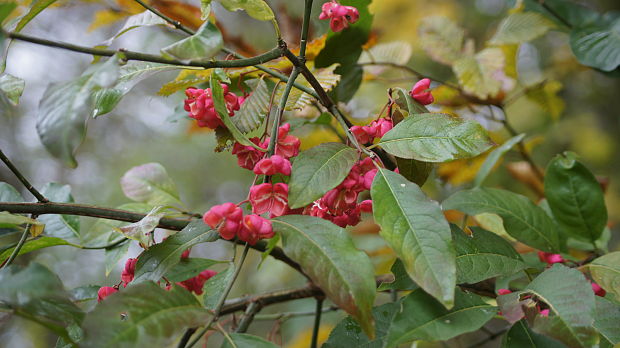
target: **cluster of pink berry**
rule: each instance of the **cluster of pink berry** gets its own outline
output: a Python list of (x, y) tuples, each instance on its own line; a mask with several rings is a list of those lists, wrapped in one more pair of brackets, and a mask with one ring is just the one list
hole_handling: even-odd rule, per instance
[(253, 246), (258, 240), (263, 239), (272, 238), (274, 234), (271, 221), (255, 214), (243, 215), (242, 209), (233, 203), (228, 202), (223, 204), (214, 206), (204, 214), (203, 221), (212, 228), (217, 229), (221, 237), (227, 240), (231, 240), (236, 237), (240, 240), (248, 243)]
[(343, 6), (334, 0), (323, 4), (321, 13), (318, 18), (322, 20), (330, 19), (330, 26), (331, 30), (335, 32), (339, 32), (349, 27), (349, 25), (354, 23), (358, 21), (359, 17), (359, 12), (355, 7), (349, 6)]
[(359, 194), (370, 189), (373, 180), (377, 172), (377, 170), (371, 158), (367, 157), (354, 165), (346, 178), (335, 188), (327, 192), (325, 195), (303, 210), (303, 214), (322, 218), (328, 220), (341, 227), (354, 226), (360, 222), (361, 218), (361, 212), (372, 212), (372, 200), (365, 200), (358, 203)]
[[(123, 270), (121, 274), (121, 282), (113, 287), (106, 286), (102, 287), (98, 290), (98, 303), (108, 296), (119, 291), (120, 284), (125, 288), (134, 279), (135, 269), (138, 259), (136, 258), (129, 258), (126, 262)], [(181, 286), (191, 292), (193, 292), (197, 295), (201, 295), (203, 292), (203, 286), (207, 280), (217, 274), (217, 272), (209, 269), (203, 271), (196, 276), (180, 282), (177, 282), (177, 285)], [(181, 254), (181, 259), (185, 259), (189, 257), (191, 250), (189, 248)], [(166, 290), (170, 289), (172, 285), (168, 283), (166, 286)]]
[[(199, 89), (191, 87), (185, 90), (187, 98), (184, 102), (184, 108), (189, 114), (189, 116), (197, 121), (198, 126), (203, 127), (207, 127), (215, 130), (217, 127), (224, 126), (221, 119), (215, 109), (211, 91), (211, 88), (203, 89)], [(235, 111), (240, 109), (241, 104), (245, 101), (245, 97), (240, 97), (229, 91), (229, 87), (225, 84), (221, 84), (224, 91), (224, 97), (227, 109), (230, 116), (234, 116)]]
[(353, 126), (350, 128), (351, 132), (361, 144), (370, 144), (374, 142), (375, 138), (380, 138), (393, 128), (393, 121), (389, 118), (379, 118), (379, 119), (372, 121), (369, 125), (365, 126)]
[(559, 254), (548, 253), (540, 251), (538, 253), (538, 257), (540, 261), (546, 263), (550, 266), (556, 263), (564, 263), (565, 259)]

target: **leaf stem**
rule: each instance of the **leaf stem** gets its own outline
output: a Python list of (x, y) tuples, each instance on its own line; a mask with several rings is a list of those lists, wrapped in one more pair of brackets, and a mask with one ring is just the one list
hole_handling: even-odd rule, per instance
[(236, 268), (234, 273), (232, 277), (228, 283), (224, 291), (221, 295), (214, 310), (214, 314), (206, 324), (204, 329), (200, 331), (196, 337), (191, 341), (190, 341), (186, 347), (189, 348), (193, 347), (202, 337), (209, 329), (212, 324), (218, 320), (225, 302), (226, 298), (232, 289), (233, 285), (239, 274), (243, 264), (250, 248), (250, 246), (247, 242), (240, 258), (239, 264)]
[(25, 187), (40, 203), (45, 203), (49, 201), (36, 189), (34, 187), (25, 177), (15, 166), (5, 154), (4, 154), (0, 148), (0, 158), (5, 164), (9, 169), (19, 180)]
[(321, 317), (323, 310), (322, 306), (324, 299), (325, 298), (321, 297), (316, 299), (316, 304), (315, 317), (311, 343), (310, 347), (313, 348), (317, 348), (318, 342), (318, 336), (319, 334)]
[(244, 316), (239, 325), (235, 331), (237, 333), (245, 333), (247, 330), (250, 324), (253, 320), (262, 307), (259, 302), (252, 302), (246, 309)]
[(110, 57), (118, 53), (122, 53), (127, 60), (132, 60), (174, 65), (185, 67), (198, 67), (206, 69), (217, 68), (234, 68), (252, 66), (270, 61), (283, 56), (283, 52), (281, 47), (274, 48), (269, 51), (257, 56), (248, 58), (232, 60), (224, 60), (220, 61), (214, 60), (207, 61), (195, 60), (185, 61), (174, 59), (169, 59), (161, 56), (122, 49), (114, 50), (93, 48), (62, 42), (38, 38), (14, 32), (3, 32), (8, 37), (17, 40), (76, 52), (98, 56), (105, 56)]
[[(271, 314), (257, 315), (254, 318), (254, 320), (286, 320), (291, 318), (307, 316), (312, 316), (316, 315), (316, 311), (312, 311), (298, 312), (287, 312)], [(340, 308), (335, 306), (328, 307), (322, 308), (322, 312), (324, 313), (341, 310)]]
[(27, 224), (24, 230), (18, 243), (2, 268), (6, 268), (7, 267), (12, 263), (19, 253), (25, 242), (29, 233), (31, 225)]
[(571, 23), (560, 15), (543, 0), (538, 0), (539, 4), (548, 12), (555, 18), (563, 24), (569, 29), (572, 29), (573, 27)]
[[(529, 165), (536, 177), (542, 182), (544, 181), (544, 175), (540, 169), (529, 154), (525, 146), (523, 139), (517, 143), (517, 146), (521, 156)], [(512, 126), (508, 120), (506, 116), (502, 122), (507, 130), (513, 138), (519, 134)]]

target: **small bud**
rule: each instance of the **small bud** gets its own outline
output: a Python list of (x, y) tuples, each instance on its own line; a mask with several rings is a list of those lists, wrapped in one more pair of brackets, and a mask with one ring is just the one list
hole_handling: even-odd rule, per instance
[(124, 288), (125, 287), (134, 279), (135, 267), (137, 262), (137, 258), (129, 258), (126, 262), (123, 270), (121, 274), (121, 279), (123, 283)]
[(512, 293), (512, 291), (508, 289), (498, 289), (497, 293), (500, 295), (506, 295)]
[(410, 96), (421, 104), (426, 105), (430, 104), (434, 102), (434, 98), (431, 93), (428, 89), (430, 88), (430, 79), (424, 78), (415, 84), (410, 92)]
[(101, 287), (98, 291), (98, 302), (99, 302), (103, 301), (106, 297), (114, 293), (118, 292), (118, 289), (117, 289), (113, 287), (104, 286), (106, 287)]
[(606, 293), (606, 292), (601, 286), (594, 282), (592, 282), (591, 285), (592, 289), (596, 296), (605, 297)]

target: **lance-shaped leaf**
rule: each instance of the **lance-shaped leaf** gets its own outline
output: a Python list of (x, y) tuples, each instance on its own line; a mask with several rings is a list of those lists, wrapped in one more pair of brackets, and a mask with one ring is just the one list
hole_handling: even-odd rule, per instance
[(526, 288), (522, 293), (531, 293), (549, 305), (552, 312), (549, 316), (545, 317), (538, 315), (534, 318), (533, 330), (553, 337), (572, 347), (592, 347), (598, 342), (598, 336), (592, 326), (594, 322), (595, 304), (594, 294), (589, 283), (581, 272), (556, 263), (536, 278)]
[(615, 295), (617, 299), (620, 299), (620, 251), (616, 251), (600, 257), (592, 261), (588, 266), (588, 267), (593, 278), (603, 289)]
[(510, 139), (500, 146), (489, 153), (489, 154), (480, 168), (477, 173), (474, 182), (474, 186), (477, 187), (481, 186), (482, 183), (490, 173), (504, 154), (508, 152), (511, 148), (522, 140), (525, 136), (525, 134), (520, 134)]
[(579, 62), (584, 65), (607, 71), (611, 71), (620, 66), (620, 16), (614, 13), (608, 13), (594, 23), (589, 25), (576, 28), (570, 33), (570, 45), (573, 52)]
[(555, 27), (554, 23), (541, 14), (533, 12), (523, 12), (519, 13), (513, 13), (503, 19), (499, 26), (497, 31), (489, 43), (495, 45), (518, 44), (523, 42), (530, 41), (545, 34), (546, 32)]
[(236, 268), (236, 266), (231, 262), (229, 267), (223, 271), (215, 275), (207, 280), (203, 287), (204, 295), (203, 300), (205, 308), (212, 310), (216, 308), (220, 298), (225, 291), (227, 286), (233, 278)]
[[(45, 248), (60, 245), (72, 245), (64, 240), (59, 238), (42, 236), (42, 237), (27, 241), (19, 251), (18, 256), (24, 254)], [(4, 263), (12, 253), (15, 247), (10, 247), (12, 248), (4, 249), (0, 254), (0, 263)]]
[(620, 305), (600, 296), (595, 296), (596, 308), (594, 326), (603, 337), (613, 345), (620, 343), (620, 325), (617, 324), (620, 323)]
[[(66, 215), (46, 214), (41, 216), (37, 219), (46, 225), (44, 233), (47, 236), (60, 238), (74, 244), (80, 244), (81, 240), (80, 229), (80, 221), (78, 216), (72, 215)], [(48, 183), (40, 190), (41, 194), (52, 202), (67, 203), (73, 203), (74, 199), (71, 193), (71, 187), (68, 185), (62, 185), (55, 183)]]
[(481, 281), (487, 279), (500, 276), (509, 276), (525, 268), (525, 264), (518, 253), (514, 249), (506, 240), (495, 234), (480, 228), (471, 227), (472, 233), (471, 237), (466, 234), (459, 228), (455, 225), (451, 225), (453, 238), (457, 255), (456, 257), (457, 273), (457, 282), (473, 284)]
[(129, 287), (108, 297), (86, 316), (83, 326), (85, 330), (85, 337), (84, 346), (93, 347), (132, 347), (143, 346), (164, 347), (173, 343), (186, 328), (199, 326), (207, 321), (209, 314), (207, 310), (201, 307), (196, 298), (184, 288), (174, 285), (169, 292), (153, 282), (149, 282)]
[(70, 167), (76, 167), (77, 163), (74, 157), (75, 152), (85, 137), (87, 116), (92, 113), (92, 105), (91, 94), (101, 87), (108, 87), (116, 81), (119, 69), (117, 56), (113, 56), (104, 63), (92, 66), (77, 80), (70, 82), (49, 85), (44, 93), (39, 105), (36, 128), (42, 143), (52, 155), (61, 159)]
[(496, 307), (486, 303), (483, 298), (471, 293), (465, 293), (457, 288), (454, 306), (451, 310), (447, 309), (433, 297), (421, 290), (416, 290), (402, 300), (400, 309), (396, 314), (388, 331), (385, 347), (389, 348), (396, 347), (404, 343), (416, 340), (435, 341), (447, 340), (461, 334), (477, 330), (496, 315)]
[(288, 204), (291, 209), (295, 209), (305, 206), (319, 198), (342, 182), (346, 177), (354, 164), (358, 158), (357, 152), (353, 149), (343, 144), (337, 143), (324, 143), (302, 152), (296, 159), (293, 164), (291, 178), (288, 184), (289, 188)]
[(278, 346), (273, 343), (266, 340), (260, 337), (252, 335), (239, 333), (231, 333), (225, 338), (223, 343), (222, 348), (234, 348), (232, 347), (241, 348), (277, 348)]
[[(334, 71), (340, 66), (336, 63), (324, 68), (312, 69), (311, 70), (316, 79), (326, 92), (330, 91), (341, 81), (341, 76)], [(312, 103), (316, 98), (307, 93), (295, 88), (291, 90), (284, 110), (300, 110)], [(312, 89), (312, 87), (308, 81), (302, 76), (297, 78), (297, 83), (310, 89)], [(285, 89), (285, 85), (279, 84), (276, 93), (276, 100), (281, 99)]]
[(147, 10), (141, 13), (128, 17), (124, 24), (114, 36), (107, 40), (103, 44), (107, 46), (111, 45), (113, 40), (119, 37), (127, 32), (137, 28), (149, 26), (162, 25), (167, 25), (168, 23), (163, 19), (159, 16), (152, 12)]
[(209, 21), (206, 21), (198, 30), (195, 34), (162, 49), (162, 53), (166, 54), (181, 60), (207, 61), (213, 57), (220, 51), (223, 46), (223, 40), (222, 35), (215, 25)]
[[(380, 43), (363, 52), (358, 62), (360, 64), (379, 63), (383, 63), (399, 65), (407, 65), (412, 55), (412, 45), (405, 41), (392, 41), (394, 42)], [(388, 68), (387, 66), (377, 66), (369, 65), (364, 67), (364, 71), (374, 75), (378, 75)]]
[(371, 340), (361, 329), (359, 325), (354, 319), (349, 316), (342, 320), (331, 332), (327, 341), (323, 344), (322, 348), (362, 347), (367, 348), (383, 348), (386, 336), (394, 317), (399, 310), (400, 306), (400, 302), (396, 303), (389, 303), (373, 308), (372, 312), (375, 322), (376, 332), (375, 339)]
[(448, 65), (452, 65), (461, 55), (461, 50), (463, 45), (464, 35), (464, 30), (449, 19), (444, 17), (434, 16), (424, 18), (418, 28), (418, 33), (422, 47), (431, 58), (436, 61)]
[(165, 274), (165, 278), (171, 282), (178, 282), (186, 280), (195, 276), (212, 266), (224, 262), (222, 261), (200, 258), (184, 258)]
[(118, 228), (118, 231), (128, 238), (138, 241), (143, 248), (148, 249), (152, 242), (151, 234), (159, 224), (160, 219), (164, 217), (166, 213), (166, 208), (159, 206), (154, 208), (143, 218), (140, 221)]
[(0, 23), (4, 21), (12, 12), (17, 6), (17, 2), (12, 2), (7, 1), (0, 3)]
[(244, 82), (252, 89), (252, 92), (245, 100), (238, 111), (235, 112), (235, 115), (232, 119), (233, 122), (241, 132), (246, 133), (250, 132), (258, 128), (262, 123), (268, 111), (271, 94), (271, 89), (267, 86), (267, 82), (263, 79), (253, 79)]
[(549, 164), (546, 171), (544, 180), (545, 196), (555, 219), (561, 227), (561, 231), (566, 233), (573, 237), (594, 243), (601, 235), (607, 223), (607, 212), (603, 192), (595, 176), (581, 163), (570, 154), (566, 156), (556, 156)]
[(457, 192), (443, 202), (442, 207), (446, 210), (455, 209), (472, 216), (482, 213), (491, 213), (499, 215), (503, 220), (504, 228), (509, 235), (526, 244), (538, 249), (548, 252), (558, 252), (560, 248), (560, 241), (557, 229), (554, 223), (548, 215), (526, 197), (509, 191), (491, 188), (476, 188)]
[(476, 96), (482, 99), (496, 96), (501, 90), (504, 83), (512, 80), (504, 75), (505, 61), (505, 57), (503, 52), (500, 48), (494, 47), (486, 48), (474, 55), (464, 55), (455, 62), (453, 66), (453, 70), (465, 92)]
[(0, 182), (0, 202), (23, 202), (24, 200), (20, 193), (11, 185), (7, 183), (3, 182)]
[(328, 298), (358, 321), (366, 334), (370, 337), (374, 337), (374, 330), (371, 310), (374, 302), (375, 294), (374, 268), (367, 255), (356, 248), (346, 231), (328, 221), (315, 217), (296, 215), (289, 215), (272, 220), (274, 229), (281, 233), (283, 248), (287, 255), (300, 264), (302, 269), (326, 294)]
[(181, 255), (184, 251), (196, 244), (216, 241), (219, 237), (218, 231), (213, 231), (200, 220), (193, 220), (182, 230), (150, 248), (140, 256), (136, 265), (135, 277), (132, 283), (138, 283), (150, 280), (157, 281), (179, 263)]
[(125, 196), (135, 201), (147, 203), (153, 205), (168, 205), (183, 206), (179, 199), (179, 195), (175, 184), (168, 175), (166, 170), (160, 163), (148, 163), (143, 165), (137, 166), (132, 168), (124, 174), (120, 181), (123, 192)]
[(445, 162), (463, 158), (475, 157), (491, 147), (492, 143), (483, 127), (472, 121), (464, 121), (446, 114), (436, 113), (425, 113), (408, 117), (383, 136), (378, 145), (394, 156), (428, 162)]
[(136, 85), (143, 80), (160, 72), (174, 70), (180, 68), (175, 66), (155, 63), (132, 61), (119, 68), (119, 77), (117, 82), (113, 87), (101, 89), (97, 91), (93, 94), (93, 108), (92, 116), (95, 117), (111, 112), (118, 104), (125, 95)]
[(371, 195), (373, 202), (373, 213), (375, 220), (381, 227), (380, 234), (387, 242), (404, 264), (408, 274), (420, 287), (436, 298), (448, 308), (452, 307), (456, 282), (456, 271), (455, 252), (451, 238), (450, 227), (437, 203), (430, 201), (416, 184), (410, 182), (399, 174), (380, 168), (372, 184)]
[(44, 223), (35, 219), (30, 218), (26, 216), (17, 214), (12, 214), (4, 211), (0, 213), (0, 228), (17, 228), (21, 230), (20, 225), (29, 225), (30, 230), (30, 234), (35, 237), (42, 233), (44, 229), (45, 225)]
[(394, 290), (414, 290), (420, 287), (413, 282), (413, 281), (409, 276), (402, 261), (397, 258), (391, 267), (390, 271), (394, 276), (394, 280), (391, 282), (385, 282), (380, 285), (377, 290), (382, 291), (393, 289)]
[(434, 165), (432, 163), (419, 161), (414, 159), (407, 159), (396, 157), (397, 165), (400, 174), (406, 178), (410, 181), (415, 183), (420, 186), (424, 184), (428, 178), (432, 170)]
[(528, 326), (525, 320), (521, 320), (514, 324), (510, 329), (503, 337), (501, 348), (521, 348), (525, 347), (532, 348), (563, 348), (565, 346), (559, 342), (550, 338), (532, 331)]
[(14, 30), (15, 32), (19, 32), (34, 18), (41, 12), (46, 8), (56, 2), (56, 0), (34, 0), (31, 4), (29, 11), (22, 17), (21, 17)]
[(409, 92), (402, 88), (395, 88), (398, 98), (396, 102), (399, 107), (408, 111), (409, 115), (429, 113), (430, 112), (425, 106), (421, 104), (410, 96)]
[(17, 105), (25, 87), (25, 81), (20, 78), (18, 78), (7, 73), (2, 73), (0, 76), (0, 94), (3, 93), (13, 106)]
[[(258, 20), (264, 21), (273, 20), (275, 17), (273, 12), (267, 3), (263, 0), (215, 0), (219, 2), (229, 11), (245, 10), (250, 16)], [(203, 7), (211, 3), (211, 0), (202, 0)]]

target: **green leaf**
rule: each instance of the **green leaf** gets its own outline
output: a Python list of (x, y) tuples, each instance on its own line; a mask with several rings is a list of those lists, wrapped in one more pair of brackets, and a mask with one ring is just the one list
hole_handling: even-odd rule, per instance
[(223, 89), (217, 76), (212, 75), (210, 81), (210, 86), (215, 109), (220, 117), (225, 126), (226, 126), (237, 142), (247, 146), (251, 146), (263, 152), (267, 150), (255, 144), (248, 139), (237, 127), (230, 117), (225, 102)]
[(487, 157), (476, 175), (474, 182), (474, 187), (480, 187), (483, 182), (487, 177), (503, 155), (508, 152), (511, 148), (521, 141), (525, 136), (525, 134), (520, 134), (508, 140), (503, 144), (492, 151)]
[(354, 95), (362, 82), (363, 70), (357, 63), (362, 53), (362, 47), (368, 40), (371, 29), (373, 17), (370, 13), (369, 6), (372, 0), (340, 0), (340, 4), (357, 8), (360, 16), (358, 21), (342, 31), (337, 33), (330, 32), (328, 36), (324, 47), (315, 59), (315, 68), (325, 68), (337, 63), (341, 65), (334, 72), (341, 76), (341, 81), (338, 87), (333, 90), (331, 94), (336, 101), (345, 102), (349, 101)]
[[(118, 233), (117, 229), (127, 223), (126, 222), (106, 219), (97, 219), (86, 232), (82, 234), (83, 245), (89, 247), (103, 247), (126, 238), (122, 234)], [(116, 209), (145, 214), (152, 210), (153, 206), (148, 204), (132, 202), (120, 205)], [(113, 265), (105, 267), (115, 267)]]
[(45, 9), (57, 1), (55, 0), (34, 0), (31, 4), (30, 9), (27, 14), (22, 17), (21, 18), (13, 31), (19, 32), (35, 17), (41, 12)]
[(20, 193), (11, 185), (7, 183), (3, 182), (0, 182), (0, 202), (23, 202), (24, 200)]
[(447, 65), (451, 65), (457, 61), (461, 56), (461, 50), (463, 45), (464, 35), (464, 30), (449, 19), (444, 17), (435, 16), (423, 18), (418, 29), (419, 41), (422, 47), (431, 58), (436, 61)]
[(160, 163), (148, 163), (143, 165), (137, 166), (132, 168), (124, 174), (120, 181), (123, 192), (128, 198), (138, 202), (143, 202), (152, 205), (167, 205), (182, 206), (176, 186), (172, 179), (168, 175), (166, 170)]
[(96, 300), (98, 297), (98, 291), (101, 287), (97, 285), (85, 285), (70, 290), (69, 292), (72, 301), (77, 302), (83, 302), (92, 300)]
[(501, 90), (503, 83), (502, 79), (507, 79), (504, 74), (505, 62), (505, 57), (503, 52), (500, 48), (494, 47), (486, 48), (474, 55), (465, 55), (454, 63), (453, 68), (455, 74), (458, 78), (460, 84), (465, 92), (473, 95), (481, 99), (485, 99), (496, 96)]
[(120, 233), (122, 233), (126, 238), (138, 241), (143, 248), (148, 249), (151, 245), (152, 241), (151, 234), (159, 224), (160, 219), (164, 217), (166, 213), (166, 208), (159, 206), (154, 208), (144, 217), (139, 221), (121, 227), (117, 229)]
[(482, 213), (491, 213), (499, 215), (503, 220), (504, 228), (509, 235), (530, 246), (548, 252), (559, 252), (560, 248), (560, 241), (557, 229), (554, 223), (548, 215), (526, 197), (509, 191), (491, 188), (476, 188), (457, 192), (442, 203), (443, 210), (458, 210), (472, 216)]
[(533, 331), (549, 335), (563, 342), (572, 347), (593, 347), (599, 339), (592, 327), (594, 323), (595, 303), (594, 294), (589, 283), (581, 272), (556, 263), (537, 277), (526, 288), (524, 292), (533, 293), (538, 298), (548, 304), (552, 313), (548, 317), (536, 316), (534, 320)]
[(0, 4), (0, 24), (8, 17), (17, 6), (17, 3), (13, 2), (5, 1), (1, 3)]
[(264, 79), (252, 79), (245, 82), (253, 91), (245, 100), (238, 111), (236, 111), (232, 121), (241, 132), (246, 133), (250, 132), (260, 127), (269, 109), (269, 105), (271, 97), (271, 91)]
[(289, 188), (288, 204), (291, 209), (294, 209), (306, 206), (322, 196), (328, 191), (336, 187), (344, 180), (359, 157), (355, 150), (343, 144), (337, 143), (323, 143), (301, 153), (293, 164), (291, 178), (288, 184)]
[[(46, 236), (54, 237), (63, 239), (70, 243), (76, 244), (80, 244), (81, 240), (80, 229), (80, 221), (78, 216), (74, 215), (66, 215), (46, 214), (39, 217), (37, 219), (46, 225), (44, 232)], [(63, 185), (55, 183), (47, 183), (40, 191), (42, 195), (52, 202), (65, 203), (73, 203), (74, 199), (71, 193), (71, 187), (68, 185)]]
[(219, 2), (229, 11), (245, 10), (250, 16), (258, 20), (267, 21), (275, 19), (274, 13), (269, 6), (264, 0), (216, 0)]
[(173, 44), (161, 49), (162, 53), (166, 54), (175, 58), (186, 61), (208, 61), (218, 53), (223, 46), (223, 39), (221, 33), (214, 24), (208, 21), (201, 26), (195, 34)]
[(4, 94), (13, 106), (17, 105), (25, 87), (25, 81), (22, 79), (11, 75), (7, 73), (2, 73), (0, 76), (0, 93)]
[(395, 278), (393, 282), (387, 283), (385, 282), (380, 285), (377, 290), (382, 291), (393, 289), (394, 290), (414, 290), (420, 287), (413, 282), (407, 273), (405, 266), (401, 260), (397, 258), (392, 265), (390, 270)]
[(227, 286), (232, 279), (234, 275), (236, 267), (232, 262), (229, 267), (223, 271), (215, 275), (207, 280), (203, 287), (204, 295), (204, 307), (211, 310), (215, 309), (219, 300), (221, 296), (224, 292)]
[(406, 118), (384, 135), (378, 144), (389, 153), (395, 156), (403, 158), (414, 159), (425, 162), (445, 162), (465, 158), (475, 157), (490, 148), (492, 143), (484, 129), (478, 123), (454, 118), (447, 114), (433, 113), (417, 114)]
[(172, 282), (179, 282), (184, 281), (197, 275), (201, 272), (207, 269), (212, 266), (224, 262), (222, 261), (200, 258), (187, 258), (181, 260), (165, 274), (166, 279)]
[(78, 166), (74, 156), (78, 146), (83, 142), (85, 136), (87, 116), (92, 113), (92, 105), (91, 96), (94, 91), (101, 87), (108, 87), (114, 83), (118, 76), (119, 68), (117, 56), (113, 56), (105, 62), (92, 66), (78, 79), (74, 81), (49, 85), (44, 93), (39, 105), (36, 128), (42, 143), (52, 155), (59, 158), (72, 168)]
[(417, 184), (418, 186), (422, 186), (428, 178), (434, 166), (432, 163), (419, 161), (414, 159), (407, 159), (396, 157), (397, 165), (400, 174), (410, 181)]
[(290, 258), (299, 263), (302, 269), (325, 293), (330, 300), (343, 309), (359, 322), (365, 333), (370, 337), (374, 337), (374, 330), (371, 310), (374, 302), (375, 294), (374, 268), (367, 255), (356, 248), (346, 231), (327, 221), (316, 217), (296, 215), (289, 215), (280, 217), (272, 220), (274, 229), (282, 234), (282, 242), (284, 251)]
[(197, 327), (206, 322), (209, 315), (208, 311), (202, 307), (193, 295), (184, 288), (174, 285), (170, 291), (165, 290), (155, 283), (149, 282), (129, 287), (108, 297), (95, 308), (92, 312), (88, 313), (84, 321), (85, 340), (81, 345), (94, 348), (105, 347), (133, 347), (142, 346), (165, 347), (173, 343), (186, 328)]
[(222, 348), (230, 348), (234, 347), (239, 348), (277, 348), (278, 346), (273, 343), (266, 340), (260, 337), (252, 335), (246, 334), (236, 333), (232, 333), (228, 335), (233, 342), (234, 346), (228, 341), (228, 337), (225, 338), (223, 343)]
[(91, 116), (96, 117), (111, 112), (118, 104), (125, 95), (135, 86), (143, 80), (161, 72), (179, 69), (177, 66), (154, 63), (146, 62), (132, 61), (120, 67), (118, 80), (116, 84), (110, 88), (100, 89), (93, 94), (93, 102), (94, 108)]
[(523, 12), (519, 13), (513, 13), (503, 19), (498, 28), (490, 43), (494, 45), (500, 45), (519, 44), (523, 42), (531, 41), (543, 35), (551, 29), (555, 28), (555, 24), (544, 16), (534, 12)]
[(549, 163), (545, 175), (544, 185), (546, 198), (554, 217), (561, 229), (572, 237), (594, 243), (601, 235), (607, 223), (607, 212), (603, 192), (595, 176), (581, 163), (570, 155), (564, 156), (557, 156)]
[(416, 114), (420, 114), (429, 113), (429, 110), (425, 106), (421, 104), (410, 96), (409, 92), (402, 88), (396, 88), (397, 96), (396, 102), (399, 107), (408, 111), (410, 117)]
[(350, 316), (342, 320), (331, 332), (327, 341), (323, 344), (322, 348), (362, 347), (367, 348), (383, 348), (385, 339), (393, 319), (400, 307), (400, 303), (386, 303), (386, 304), (373, 308), (372, 313), (375, 321), (376, 333), (376, 338), (372, 340), (363, 332), (358, 323), (353, 320)]
[(451, 225), (453, 238), (457, 255), (456, 257), (457, 271), (457, 282), (472, 284), (491, 278), (501, 276), (509, 276), (519, 271), (523, 270), (526, 266), (520, 256), (507, 241), (495, 234), (480, 228), (470, 227), (472, 233), (471, 237), (464, 233), (461, 229), (454, 225)]
[[(60, 245), (72, 245), (64, 240), (59, 238), (42, 236), (42, 237), (27, 241), (19, 251), (18, 256), (24, 254), (28, 253), (45, 248)], [(0, 263), (6, 261), (12, 253), (15, 247), (10, 247), (12, 248), (4, 249), (0, 254)]]
[(480, 328), (496, 314), (496, 307), (488, 304), (481, 297), (471, 293), (466, 293), (456, 289), (454, 307), (449, 311), (433, 297), (421, 290), (416, 290), (403, 299), (399, 310), (396, 314), (389, 329), (385, 347), (389, 348), (396, 347), (401, 344), (415, 340), (436, 341), (443, 341), (465, 333), (474, 331)]
[(410, 182), (399, 174), (383, 169), (379, 169), (372, 184), (371, 195), (373, 202), (373, 213), (375, 221), (381, 226), (380, 234), (403, 262), (410, 277), (427, 292), (436, 298), (448, 308), (452, 307), (456, 282), (456, 271), (455, 252), (450, 233), (450, 227), (437, 203), (430, 201), (416, 184)]
[(81, 323), (84, 314), (78, 307), (69, 300), (69, 296), (58, 276), (42, 265), (37, 263), (32, 263), (26, 267), (11, 265), (0, 270), (0, 301), (11, 308), (15, 314), (42, 324), (51, 329), (60, 335), (67, 335), (62, 326), (74, 323)]
[(528, 87), (525, 94), (526, 94), (527, 99), (535, 103), (543, 110), (549, 114), (553, 120), (558, 120), (565, 108), (566, 104), (563, 98), (558, 94), (564, 88), (561, 82), (554, 80), (548, 80), (543, 83)]
[[(590, 6), (570, 0), (545, 0), (544, 5), (553, 10), (555, 14), (562, 18), (575, 27), (582, 27), (600, 19), (600, 14)], [(544, 15), (549, 19), (553, 21), (558, 25), (559, 29), (565, 29), (565, 23), (560, 20), (546, 8), (537, 0), (526, 0), (522, 2), (525, 6), (525, 10), (538, 12)]]
[(503, 336), (501, 348), (521, 348), (525, 347), (536, 348), (562, 348), (566, 346), (548, 337), (536, 333), (530, 330), (525, 320), (520, 320), (512, 326), (508, 332)]
[(600, 286), (608, 292), (615, 295), (616, 299), (620, 299), (620, 251), (616, 251), (600, 257), (592, 261), (588, 266), (588, 267), (593, 278)]
[(140, 257), (136, 265), (135, 277), (131, 284), (135, 284), (150, 280), (157, 281), (179, 263), (181, 255), (184, 251), (196, 244), (216, 241), (219, 237), (219, 233), (212, 230), (200, 220), (193, 220), (181, 231), (169, 237), (162, 242), (155, 245), (144, 252)]
[(594, 323), (593, 325), (602, 336), (612, 344), (616, 344), (620, 343), (620, 327), (618, 324), (620, 321), (620, 305), (613, 302), (602, 297), (596, 296), (595, 299), (596, 305), (596, 309)]
[(124, 24), (114, 36), (109, 39), (105, 41), (104, 45), (108, 46), (111, 45), (113, 40), (119, 37), (127, 32), (137, 28), (148, 26), (163, 25), (169, 24), (163, 19), (157, 15), (152, 12), (147, 10), (141, 13), (133, 15), (127, 18)]
[(582, 64), (608, 72), (616, 69), (620, 64), (620, 15), (609, 13), (593, 24), (573, 29), (570, 35), (570, 45), (572, 50), (578, 61)]

